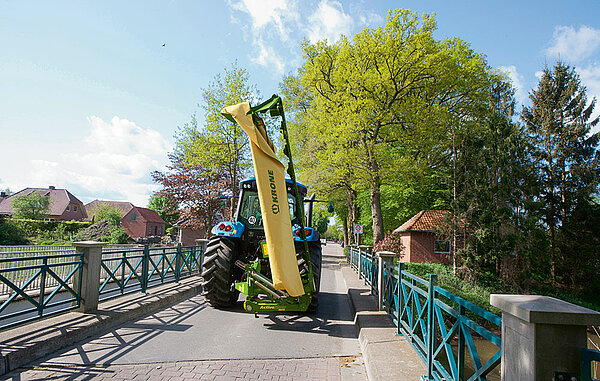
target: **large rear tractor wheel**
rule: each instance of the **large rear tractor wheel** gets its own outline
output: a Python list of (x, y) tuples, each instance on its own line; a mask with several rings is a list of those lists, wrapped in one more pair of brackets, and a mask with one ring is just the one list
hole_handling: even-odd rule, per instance
[[(318, 305), (318, 296), (320, 289), (321, 266), (322, 260), (322, 251), (320, 242), (308, 242), (309, 253), (311, 259), (315, 288), (315, 292), (312, 297), (312, 299), (307, 311), (310, 312), (316, 312)], [(308, 273), (308, 267), (305, 261), (303, 243), (302, 242), (296, 242), (296, 252), (299, 270), (301, 275)]]
[(233, 305), (237, 302), (239, 292), (233, 286), (235, 280), (234, 273), (234, 263), (237, 257), (236, 250), (236, 245), (233, 239), (226, 237), (215, 236), (209, 240), (204, 257), (201, 276), (202, 277), (203, 295), (211, 306), (219, 308), (227, 307)]

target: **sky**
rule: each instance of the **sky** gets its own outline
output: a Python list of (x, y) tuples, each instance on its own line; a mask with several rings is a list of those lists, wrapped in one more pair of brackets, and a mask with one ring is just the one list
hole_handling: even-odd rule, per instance
[(304, 39), (314, 42), (325, 39), (334, 43), (343, 35), (350, 38), (362, 29), (383, 26), (389, 10), (404, 8), (420, 13), (435, 13), (438, 27), (434, 36), (439, 39), (457, 37), (469, 43), (475, 52), (485, 55), (490, 66), (506, 73), (513, 82), (518, 103), (529, 105), (528, 94), (535, 88), (544, 67), (552, 67), (558, 59), (575, 67), (588, 91), (589, 98), (600, 97), (600, 1), (511, 1), (422, 0), (404, 1), (330, 0), (62, 1), (0, 1), (0, 188), (15, 192), (27, 187), (49, 187), (66, 188), (85, 203), (95, 199), (129, 201), (145, 207), (149, 196), (160, 189), (150, 176), (153, 170), (165, 170), (178, 127), (188, 123), (194, 113), (202, 123), (201, 93), (215, 76), (235, 62), (249, 72), (251, 83), (256, 84), (263, 99), (278, 91), (283, 75), (295, 73), (302, 61), (301, 43)]

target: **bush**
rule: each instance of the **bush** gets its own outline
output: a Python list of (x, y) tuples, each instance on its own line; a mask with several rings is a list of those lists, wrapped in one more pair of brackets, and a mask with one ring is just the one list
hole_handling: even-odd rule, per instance
[(30, 236), (36, 236), (42, 234), (42, 232), (48, 232), (55, 231), (59, 228), (62, 233), (72, 233), (84, 228), (91, 226), (91, 222), (77, 221), (58, 221), (23, 219), (14, 219), (13, 217), (12, 221), (15, 225), (24, 231)]
[(29, 243), (26, 237), (26, 233), (11, 220), (0, 217), (0, 244), (5, 245), (21, 245)]

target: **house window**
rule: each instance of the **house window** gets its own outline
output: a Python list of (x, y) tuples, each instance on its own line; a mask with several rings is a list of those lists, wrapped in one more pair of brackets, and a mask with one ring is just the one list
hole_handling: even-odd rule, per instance
[(449, 254), (450, 252), (450, 241), (446, 240), (436, 240), (434, 244), (434, 253), (437, 254)]
[(136, 214), (135, 213), (131, 215), (131, 221), (136, 221)]
[(78, 211), (78, 208), (75, 204), (73, 207), (73, 211), (76, 212)]
[(66, 210), (68, 213), (70, 210), (70, 205), (67, 205)]
[(159, 227), (159, 235), (162, 235), (163, 231), (162, 233), (162, 227)]

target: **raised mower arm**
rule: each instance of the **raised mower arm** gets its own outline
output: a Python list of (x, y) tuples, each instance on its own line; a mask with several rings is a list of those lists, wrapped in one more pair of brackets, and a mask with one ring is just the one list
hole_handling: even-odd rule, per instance
[[(246, 296), (245, 309), (250, 312), (267, 311), (306, 311), (314, 301), (317, 290), (311, 262), (311, 252), (306, 238), (304, 222), (304, 210), (296, 179), (283, 107), (281, 98), (274, 94), (269, 100), (249, 109), (245, 115), (250, 117), (254, 128), (242, 125), (241, 120), (248, 122), (247, 118), (224, 113), (228, 119), (238, 122), (249, 136), (252, 142), (253, 163), (261, 205), (262, 217), (265, 228), (266, 244), (262, 246), (263, 255), (268, 255), (270, 268), (273, 279), (269, 279), (261, 269), (261, 261), (257, 260), (247, 263), (236, 261), (235, 265), (244, 270), (243, 281), (235, 283), (235, 288)], [(295, 196), (299, 206), (295, 208), (295, 219), (300, 226), (299, 235), (302, 240), (304, 263), (308, 264), (305, 273), (300, 276), (296, 256), (296, 251), (291, 234), (289, 213), (279, 207), (279, 200), (284, 199), (287, 207), (287, 187), (283, 187), (284, 194), (278, 192), (278, 186), (274, 181), (275, 171), (268, 168), (270, 165), (283, 166), (275, 156), (275, 149), (258, 114), (268, 112), (273, 116), (281, 117), (280, 129), (284, 142), (283, 154), (288, 158), (287, 173), (292, 183), (291, 194)], [(287, 270), (282, 268), (292, 263), (290, 257), (293, 262), (295, 273), (287, 266)], [(296, 286), (295, 279), (290, 279), (299, 276), (300, 291)], [(287, 213), (287, 227), (283, 225), (286, 221), (281, 217)], [(261, 176), (266, 170), (270, 176)]]

